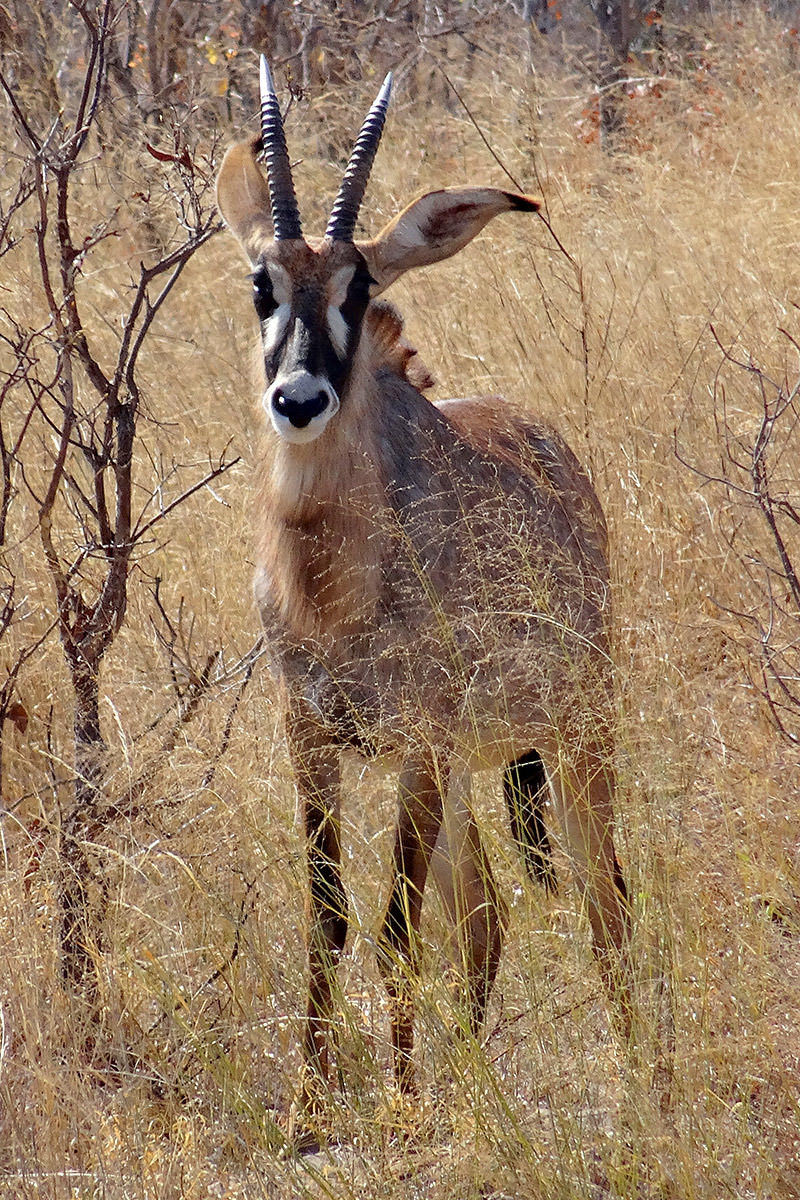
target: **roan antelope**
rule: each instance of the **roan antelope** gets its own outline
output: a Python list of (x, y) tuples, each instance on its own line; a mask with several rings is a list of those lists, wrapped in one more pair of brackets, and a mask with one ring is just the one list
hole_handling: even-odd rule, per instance
[[(402, 320), (392, 305), (375, 298), (404, 273), (456, 254), (499, 213), (538, 211), (536, 199), (488, 187), (439, 190), (415, 200), (372, 241), (354, 241), (355, 226), (386, 116), (392, 77), (388, 77), (360, 132), (322, 240), (303, 238), (278, 102), (267, 65), (262, 58), (262, 135), (228, 149), (218, 179), (218, 207), (252, 263), (265, 373), (266, 449), (257, 514), (257, 598), (267, 635), (285, 683), (287, 737), (304, 814), (311, 896), (310, 977), (305, 1046), (308, 1079), (326, 1078), (334, 974), (347, 932), (347, 902), (340, 875), (340, 752), (346, 747), (399, 760), (399, 803), (392, 883), (378, 942), (380, 965), (390, 997), (396, 1078), (402, 1090), (412, 1087), (413, 983), (423, 892), (431, 867), (458, 935), (472, 1029), (479, 1030), (498, 964), (506, 917), (472, 811), (471, 774), (484, 767), (502, 768), (512, 827), (532, 874), (552, 887), (553, 877), (542, 811), (548, 783), (577, 881), (586, 903), (601, 971), (620, 1008), (628, 1010), (624, 963), (628, 937), (626, 890), (612, 842), (613, 763), (607, 535), (600, 503), (573, 454), (555, 431), (494, 396), (432, 403), (421, 394), (428, 381), (402, 335)], [(263, 150), (267, 178), (256, 162)]]

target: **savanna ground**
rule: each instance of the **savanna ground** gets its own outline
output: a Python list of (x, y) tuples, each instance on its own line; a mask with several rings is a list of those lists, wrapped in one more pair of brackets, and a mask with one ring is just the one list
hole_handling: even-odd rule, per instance
[[(611, 153), (600, 145), (586, 82), (548, 62), (533, 76), (519, 53), (449, 66), (467, 107), (438, 105), (401, 73), (365, 208), (364, 225), (374, 232), (418, 191), (471, 181), (543, 194), (547, 219), (504, 217), (457, 259), (408, 278), (391, 291), (443, 396), (496, 390), (552, 420), (591, 470), (610, 522), (613, 548), (619, 691), (619, 848), (633, 898), (641, 1024), (634, 1054), (614, 1041), (583, 918), (568, 886), (552, 901), (525, 883), (493, 779), (479, 780), (480, 816), (512, 912), (507, 944), (481, 1045), (453, 1036), (459, 1013), (443, 974), (443, 923), (434, 898), (427, 916), (419, 1015), (420, 1103), (399, 1114), (390, 1084), (387, 1010), (371, 951), (389, 869), (394, 783), (354, 760), (347, 773), (345, 870), (353, 917), (339, 995), (339, 1076), (332, 1103), (337, 1140), (317, 1155), (295, 1156), (284, 1135), (299, 1077), (305, 926), (303, 849), (273, 683), (262, 661), (249, 678), (241, 666), (259, 635), (251, 595), (251, 485), (258, 444), (253, 316), (244, 262), (229, 235), (219, 232), (195, 253), (152, 327), (139, 366), (141, 399), (135, 498), (155, 513), (222, 461), (239, 461), (157, 523), (133, 556), (126, 618), (102, 665), (100, 718), (108, 751), (105, 790), (118, 796), (143, 779), (138, 799), (97, 836), (103, 936), (94, 958), (101, 988), (90, 1018), (58, 967), (58, 822), (70, 803), (72, 697), (36, 515), (56, 436), (35, 410), (17, 456), (3, 560), (15, 583), (15, 614), (0, 644), (18, 705), (4, 725), (0, 993), (0, 1195), (12, 1197), (506, 1197), (792, 1197), (800, 1194), (800, 906), (797, 748), (765, 701), (754, 613), (782, 645), (798, 637), (777, 586), (774, 537), (731, 460), (757, 436), (770, 383), (800, 375), (800, 257), (800, 104), (797, 35), (749, 4), (677, 40), (655, 86), (640, 63), (621, 141)], [(173, 237), (164, 163), (107, 125), (90, 145), (73, 197), (76, 219), (108, 219), (115, 233), (90, 249), (81, 284), (84, 319), (103, 362), (114, 357), (131, 282), (156, 240)], [(342, 171), (338, 146), (354, 133), (375, 89), (372, 80), (297, 101), (286, 122), (305, 228), (319, 230)], [(6, 319), (47, 322), (31, 214), (23, 205), (3, 266), (0, 301)], [(768, 465), (773, 495), (798, 501), (800, 436), (788, 420), (770, 442)], [(195, 149), (199, 175), (243, 127), (239, 117)], [(65, 489), (60, 548), (81, 539), (80, 505)], [(20, 143), (8, 129), (0, 187), (10, 195), (20, 168)], [(10, 385), (2, 394), (13, 432), (29, 398)], [(797, 523), (789, 522), (787, 550), (800, 560)], [(76, 555), (91, 589), (91, 558)]]

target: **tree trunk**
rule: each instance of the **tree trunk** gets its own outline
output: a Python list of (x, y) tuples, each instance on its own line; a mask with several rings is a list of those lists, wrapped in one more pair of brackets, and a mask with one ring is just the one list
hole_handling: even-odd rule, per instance
[(106, 748), (100, 728), (98, 664), (81, 663), (72, 669), (75, 700), (74, 725), (75, 764), (74, 806), (62, 823), (60, 867), (60, 939), (62, 976), (83, 996), (92, 1015), (96, 1015), (98, 996), (97, 956), (102, 946), (105, 887), (103, 874), (94, 867), (88, 833), (97, 814), (105, 768)]
[(631, 23), (628, 0), (599, 0), (595, 7), (596, 16), (600, 30), (599, 61), (599, 93), (601, 137), (604, 146), (612, 150), (624, 125), (622, 83), (627, 73), (627, 61), (631, 37)]

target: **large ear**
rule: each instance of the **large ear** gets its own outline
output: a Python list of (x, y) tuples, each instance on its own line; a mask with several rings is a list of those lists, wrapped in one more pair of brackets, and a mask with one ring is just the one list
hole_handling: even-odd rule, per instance
[(235, 144), (225, 154), (217, 180), (217, 204), (227, 225), (239, 239), (254, 266), (265, 243), (272, 241), (273, 235), (269, 190), (266, 178), (255, 159), (261, 143), (260, 135), (248, 141)]
[(470, 242), (494, 216), (511, 211), (537, 212), (541, 202), (528, 196), (490, 188), (454, 188), (431, 192), (415, 200), (371, 241), (357, 244), (377, 285), (372, 292), (376, 296), (409, 269), (435, 263), (455, 254)]

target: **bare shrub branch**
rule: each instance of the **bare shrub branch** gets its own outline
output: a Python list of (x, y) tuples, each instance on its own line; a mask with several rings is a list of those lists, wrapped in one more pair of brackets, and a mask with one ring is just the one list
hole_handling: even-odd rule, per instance
[(720, 470), (712, 473), (685, 459), (675, 439), (675, 452), (680, 461), (704, 481), (720, 490), (728, 503), (727, 521), (721, 523), (722, 535), (740, 568), (740, 589), (745, 608), (717, 601), (740, 624), (752, 649), (756, 676), (751, 675), (780, 734), (795, 745), (800, 745), (800, 476), (796, 467), (800, 459), (800, 380), (775, 382), (752, 356), (742, 357), (723, 345), (711, 328), (723, 356), (721, 365), (747, 377), (755, 403), (746, 421), (730, 410), (723, 370), (718, 371), (714, 391), (716, 425), (719, 439)]

